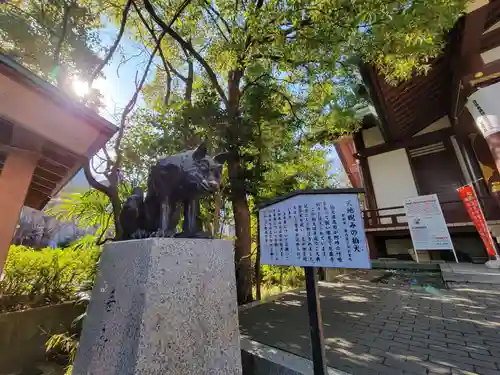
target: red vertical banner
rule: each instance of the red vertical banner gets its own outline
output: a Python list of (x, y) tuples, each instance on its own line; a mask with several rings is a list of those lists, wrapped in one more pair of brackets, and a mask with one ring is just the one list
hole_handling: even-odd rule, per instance
[(459, 194), (471, 219), (475, 226), (486, 248), (488, 255), (496, 258), (497, 254), (495, 244), (490, 232), (487, 226), (486, 220), (478, 200), (476, 193), (471, 185), (466, 185), (458, 189)]

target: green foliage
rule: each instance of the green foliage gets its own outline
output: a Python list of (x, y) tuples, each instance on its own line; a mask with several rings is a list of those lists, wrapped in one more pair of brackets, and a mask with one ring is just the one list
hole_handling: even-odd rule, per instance
[[(103, 192), (92, 189), (87, 191), (62, 194), (51, 206), (46, 209), (47, 214), (53, 216), (61, 222), (71, 222), (84, 229), (92, 232), (80, 238), (69, 246), (72, 249), (82, 249), (91, 248), (107, 239), (112, 238), (114, 234), (114, 221), (111, 203), (108, 197)], [(131, 194), (131, 189), (129, 185), (121, 183), (118, 190), (122, 201)]]
[(290, 266), (290, 267), (279, 266), (263, 265), (261, 269), (262, 284), (267, 287), (274, 286), (284, 286), (290, 288), (303, 286), (305, 281), (305, 277), (303, 268)]
[(74, 75), (78, 75), (84, 79), (88, 78), (100, 61), (97, 51), (99, 40), (98, 28), (100, 24), (100, 15), (96, 12), (98, 4), (87, 1), (73, 1), (57, 0), (53, 1), (35, 0), (24, 1), (14, 0), (7, 2), (0, 7), (0, 43), (2, 47), (2, 52), (14, 57), (26, 66), (47, 80), (61, 84)]
[(93, 281), (96, 273), (96, 265), (100, 255), (100, 249), (95, 247), (87, 250), (57, 249), (46, 248), (41, 250), (35, 250), (22, 246), (11, 245), (4, 269), (4, 276), (0, 283), (0, 295), (16, 295), (21, 296), (28, 295), (32, 297), (42, 298), (48, 302), (57, 302), (76, 298), (81, 286)]
[(248, 302), (252, 237), (250, 214), (249, 200), (255, 202), (302, 188), (331, 186), (335, 184), (328, 170), (325, 150), (316, 146), (330, 144), (335, 138), (356, 130), (359, 124), (354, 117), (354, 105), (360, 101), (353, 88), (361, 82), (357, 76), (357, 66), (361, 62), (373, 63), (392, 83), (408, 78), (415, 72), (425, 72), (427, 60), (441, 51), (446, 35), (464, 9), (466, 0), (443, 0), (429, 1), (383, 0), (355, 1), (346, 0), (292, 1), (236, 1), (230, 0), (182, 1), (144, 0), (144, 8), (136, 9), (131, 16), (134, 20), (131, 34), (151, 49), (156, 36), (167, 33), (161, 42), (161, 52), (154, 81), (144, 90), (151, 110), (138, 116), (123, 149), (131, 176), (143, 180), (137, 161), (152, 161), (164, 151), (170, 153), (189, 146), (205, 136), (209, 138), (213, 150), (231, 150), (229, 182), (223, 193), (231, 199), (237, 227), (236, 256), (237, 273), (243, 281), (238, 280), (238, 298), (240, 302)]
[(51, 335), (45, 344), (46, 352), (53, 352), (64, 355), (70, 364), (66, 368), (64, 375), (72, 375), (72, 363), (74, 360), (78, 349), (79, 343), (79, 338), (78, 334), (70, 334), (66, 332), (64, 333)]
[(77, 192), (62, 194), (53, 205), (46, 210), (47, 214), (63, 222), (73, 222), (82, 228), (95, 228), (101, 230), (107, 231), (110, 227), (112, 219), (111, 207), (108, 196), (96, 190), (89, 190), (84, 192)]
[(102, 241), (107, 234), (111, 237), (111, 235), (114, 231), (114, 223), (111, 205), (109, 199), (106, 195), (99, 191), (93, 189), (85, 192), (77, 192), (62, 194), (55, 203), (46, 209), (47, 214), (54, 217), (61, 222), (71, 222), (83, 229), (91, 232), (79, 238), (69, 246), (73, 249), (84, 249), (91, 248)]

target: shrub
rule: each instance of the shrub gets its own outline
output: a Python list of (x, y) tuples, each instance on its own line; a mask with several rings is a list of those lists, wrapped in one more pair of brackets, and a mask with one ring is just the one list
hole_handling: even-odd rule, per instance
[(261, 265), (261, 280), (262, 284), (267, 286), (278, 285), (290, 287), (299, 287), (303, 285), (305, 279), (304, 272), (303, 268), (299, 267), (289, 266), (283, 266)]
[(73, 299), (81, 286), (93, 281), (96, 271), (96, 266), (100, 253), (100, 248), (95, 248), (83, 250), (73, 249), (54, 249), (48, 248), (37, 250), (28, 247), (12, 245), (4, 269), (4, 276), (0, 283), (0, 295), (40, 297), (47, 302), (56, 302)]

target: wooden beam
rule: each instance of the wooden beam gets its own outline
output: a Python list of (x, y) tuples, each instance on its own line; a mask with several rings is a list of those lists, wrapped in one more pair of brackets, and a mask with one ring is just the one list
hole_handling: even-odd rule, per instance
[(367, 148), (364, 151), (364, 156), (368, 157), (387, 152), (403, 148), (419, 146), (432, 143), (437, 142), (445, 138), (450, 137), (453, 133), (452, 128), (447, 128), (422, 135), (415, 137), (410, 137), (403, 140), (393, 142), (389, 144), (383, 144)]
[[(402, 87), (404, 88), (393, 100), (387, 101), (395, 108), (402, 105), (404, 100), (414, 98), (419, 95), (428, 91), (434, 87), (441, 87), (442, 85), (439, 80), (442, 75), (446, 73), (449, 68), (446, 63), (442, 63), (437, 65), (433, 65), (433, 67), (426, 76), (424, 75), (413, 78), (410, 82), (404, 83)], [(436, 84), (432, 85), (431, 82), (435, 79), (437, 80)], [(406, 85), (410, 86), (407, 89)]]
[(464, 100), (463, 95), (461, 95), (463, 76), (474, 73), (482, 68), (483, 64), (480, 54), (481, 48), (481, 38), (484, 31), (488, 13), (488, 6), (484, 6), (466, 15), (461, 19), (457, 29), (458, 35), (457, 40), (458, 46), (452, 56), (452, 73), (451, 98), (449, 114), (453, 124), (458, 123), (457, 113), (463, 106)]
[(459, 66), (459, 72), (460, 76), (473, 72), (482, 66), (482, 60), (479, 55), (481, 48), (481, 38), (484, 31), (488, 13), (488, 6), (484, 6), (465, 16), (464, 21), (464, 25), (461, 37), (461, 45), (459, 55), (460, 59)]
[(35, 182), (31, 181), (29, 189), (37, 191), (47, 196), (50, 196), (52, 192), (52, 190), (39, 185)]
[(75, 163), (78, 159), (78, 155), (75, 154), (69, 151), (65, 150), (51, 142), (46, 142), (43, 148), (42, 153), (43, 157), (48, 161), (54, 164), (70, 169), (74, 166)]
[(36, 184), (46, 189), (51, 193), (52, 191), (56, 186), (57, 185), (53, 182), (47, 180), (42, 177), (38, 176), (35, 174), (33, 174), (31, 183), (36, 183)]
[(380, 129), (385, 142), (391, 142), (392, 137), (389, 131), (391, 124), (391, 115), (387, 106), (386, 99), (380, 86), (379, 77), (373, 67), (365, 64), (360, 67), (361, 74), (366, 85), (372, 102), (378, 115), (380, 122)]
[(38, 167), (48, 172), (58, 176), (61, 178), (67, 174), (69, 170), (69, 168), (58, 165), (54, 163), (45, 158), (41, 158), (38, 163)]
[(474, 74), (469, 74), (463, 78), (464, 83), (464, 87), (463, 89), (467, 97), (477, 88), (488, 83), (490, 81), (495, 79), (500, 78), (500, 60), (498, 60), (485, 65), (484, 65), (482, 69)]
[(40, 177), (53, 183), (58, 184), (62, 177), (63, 176), (58, 175), (51, 171), (47, 170), (43, 168), (38, 165), (35, 170), (34, 174), (35, 174)]
[[(442, 101), (436, 98), (436, 104), (426, 103), (419, 108), (425, 108), (424, 112), (423, 110), (419, 111), (417, 107), (412, 113), (417, 113), (407, 117), (410, 122), (411, 121), (407, 129), (407, 131), (404, 131), (402, 139), (409, 138), (420, 132), (433, 123), (443, 117), (446, 116), (447, 112)], [(403, 126), (404, 123), (400, 124)]]
[(337, 154), (344, 168), (346, 174), (353, 187), (358, 188), (362, 188), (361, 179), (358, 166), (357, 161), (354, 156), (355, 151), (354, 142), (352, 137), (347, 139), (341, 139), (334, 144)]
[(500, 21), (500, 2), (497, 0), (491, 0), (487, 6), (488, 8), (488, 16), (485, 25), (485, 29), (487, 30), (495, 24)]
[(26, 196), (24, 203), (24, 205), (40, 210), (42, 209), (44, 205), (43, 202), (47, 202), (50, 198), (46, 194), (42, 193), (41, 192), (30, 188)]
[(366, 201), (368, 207), (364, 208), (373, 209), (377, 209), (377, 204), (373, 184), (369, 167), (365, 153), (365, 148), (361, 132), (356, 132), (353, 136), (354, 143), (356, 148), (359, 164), (363, 187), (365, 191), (365, 195)]

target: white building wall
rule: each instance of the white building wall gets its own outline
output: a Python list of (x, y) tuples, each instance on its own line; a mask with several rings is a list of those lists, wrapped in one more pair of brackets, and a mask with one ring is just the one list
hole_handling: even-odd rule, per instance
[[(485, 52), (481, 54), (482, 59), (484, 64), (487, 64), (497, 60), (500, 59), (500, 47), (496, 47), (492, 49)], [(488, 29), (482, 35), (488, 34), (488, 33), (497, 29), (500, 28), (500, 22), (497, 22)]]
[(452, 127), (451, 126), (451, 124), (449, 120), (448, 116), (444, 116), (414, 135), (413, 137), (419, 136), (425, 134), (437, 131), (443, 129)]
[[(392, 151), (368, 157), (368, 163), (373, 184), (374, 192), (378, 209), (382, 208), (396, 206), (402, 206), (406, 198), (418, 196), (417, 190), (405, 148)], [(392, 214), (403, 210), (391, 211), (382, 211), (381, 214)]]
[(362, 136), (365, 147), (366, 148), (367, 148), (382, 144), (384, 143), (384, 140), (381, 132), (378, 126), (373, 127), (368, 129), (362, 130)]
[(481, 53), (481, 57), (484, 63), (484, 64), (488, 64), (497, 60), (500, 59), (500, 47), (496, 47), (492, 49), (484, 52), (485, 53)]

